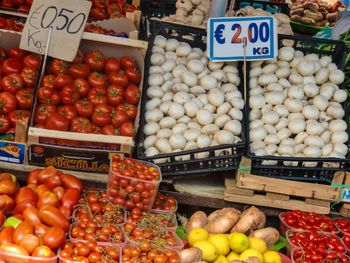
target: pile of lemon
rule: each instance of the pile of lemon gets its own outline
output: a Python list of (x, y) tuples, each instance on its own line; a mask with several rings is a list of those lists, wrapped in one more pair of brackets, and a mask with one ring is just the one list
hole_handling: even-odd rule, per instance
[(237, 260), (246, 262), (254, 258), (254, 262), (267, 263), (283, 263), (280, 254), (274, 251), (268, 251), (266, 243), (262, 239), (249, 237), (241, 233), (232, 233), (228, 235), (224, 234), (216, 234), (210, 235), (204, 228), (195, 228), (189, 234), (188, 241), (191, 246), (199, 248), (202, 252), (202, 260), (207, 262), (222, 263), (229, 263), (230, 261)]

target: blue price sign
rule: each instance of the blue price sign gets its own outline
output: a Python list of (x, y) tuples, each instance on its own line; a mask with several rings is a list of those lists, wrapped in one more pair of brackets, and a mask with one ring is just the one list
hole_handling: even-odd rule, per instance
[[(274, 17), (234, 17), (232, 18), (212, 18), (208, 20), (208, 26), (207, 35), (208, 33), (207, 49), (209, 59), (215, 61), (231, 61), (244, 60), (244, 50), (245, 54), (246, 60), (265, 60), (274, 59), (277, 55), (278, 50), (277, 41), (277, 23)], [(245, 42), (247, 47), (244, 49)]]

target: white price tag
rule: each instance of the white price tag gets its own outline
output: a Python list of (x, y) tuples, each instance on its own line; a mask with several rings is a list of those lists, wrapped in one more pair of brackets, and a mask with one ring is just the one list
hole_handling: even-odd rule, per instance
[[(235, 61), (244, 60), (244, 51), (245, 51), (245, 60), (265, 60), (274, 59), (277, 55), (278, 50), (277, 35), (277, 22), (275, 18), (271, 17), (234, 17), (230, 18), (212, 18), (208, 20), (207, 41), (207, 50), (209, 59), (213, 61)], [(246, 43), (246, 48), (244, 49), (244, 43)]]
[(34, 0), (24, 27), (20, 44), (20, 48), (40, 54), (45, 54), (46, 45), (48, 40), (49, 29), (52, 28), (51, 38), (48, 51), (48, 55), (57, 58), (63, 59), (71, 62), (75, 56), (80, 43), (81, 37), (84, 31), (86, 22), (91, 8), (92, 2), (83, 0)]

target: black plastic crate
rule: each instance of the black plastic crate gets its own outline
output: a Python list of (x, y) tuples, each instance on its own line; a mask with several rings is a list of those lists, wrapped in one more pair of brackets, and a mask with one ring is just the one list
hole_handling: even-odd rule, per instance
[[(145, 106), (149, 98), (147, 97), (148, 79), (148, 71), (151, 65), (150, 60), (154, 41), (156, 34), (160, 34), (168, 38), (174, 38), (180, 41), (189, 43), (193, 47), (198, 47), (205, 51), (206, 47), (205, 37), (206, 39), (206, 31), (201, 29), (195, 28), (196, 32), (191, 32), (191, 28), (169, 23), (159, 22), (158, 20), (156, 27), (155, 34), (151, 36), (145, 60), (145, 70), (144, 83), (142, 95), (140, 121), (139, 130), (136, 139), (136, 154), (139, 159), (152, 162), (166, 158), (170, 160), (165, 163), (156, 163), (160, 166), (163, 175), (183, 175), (203, 173), (218, 171), (234, 170), (238, 168), (241, 158), (245, 152), (245, 127), (244, 123), (245, 119), (243, 119), (242, 128), (241, 142), (237, 144), (227, 145), (223, 145), (193, 150), (184, 151), (175, 153), (163, 154), (151, 157), (147, 157), (144, 153), (143, 142), (146, 137), (143, 132), (143, 128), (146, 123), (145, 116), (146, 107)], [(190, 40), (185, 37), (183, 37), (193, 33), (195, 33), (198, 41)], [(199, 159), (194, 156), (201, 153), (209, 153), (208, 157)], [(242, 71), (240, 70), (241, 84), (239, 88), (243, 96), (243, 80)], [(189, 160), (178, 160), (179, 157), (185, 155), (190, 156)], [(226, 151), (225, 155), (216, 156), (215, 151)], [(175, 31), (179, 33), (176, 37), (171, 34)], [(199, 36), (203, 37), (201, 41), (198, 40)], [(242, 69), (241, 64), (238, 69)]]
[(260, 8), (266, 11), (273, 13), (281, 13), (285, 14), (289, 16), (289, 11), (290, 11), (289, 7), (287, 3), (274, 2), (261, 0), (236, 0), (234, 4), (234, 10), (238, 10), (246, 6), (252, 6), (255, 8)]
[[(335, 172), (341, 170), (348, 170), (350, 163), (350, 153), (347, 154), (346, 159), (332, 158), (318, 158), (296, 157), (264, 156), (257, 156), (250, 151), (249, 124), (249, 115), (250, 109), (249, 105), (246, 105), (246, 110), (247, 120), (246, 124), (247, 138), (247, 155), (252, 161), (251, 170), (252, 174), (283, 179), (308, 181), (313, 182), (324, 183), (331, 182)], [(340, 41), (312, 38), (300, 36), (278, 35), (279, 47), (283, 46), (281, 42), (288, 40), (288, 42), (293, 41), (293, 47), (305, 53), (315, 53), (321, 55), (327, 55), (333, 57), (333, 62), (337, 65), (339, 69), (343, 69), (345, 60), (345, 56), (347, 49), (344, 43)], [(350, 107), (348, 99), (343, 105), (345, 112), (344, 120), (348, 123), (348, 134), (350, 134), (350, 128), (348, 120)], [(317, 163), (317, 165), (312, 167), (306, 167), (302, 165), (306, 162), (310, 162)], [(284, 162), (297, 162), (298, 166), (290, 166), (285, 164)], [(247, 66), (247, 76), (249, 76), (250, 68), (250, 64), (248, 61)], [(266, 161), (273, 161), (278, 163), (276, 164), (266, 164)], [(249, 81), (247, 87), (247, 96), (249, 99)], [(344, 89), (345, 87), (343, 83), (340, 88)], [(349, 148), (350, 139), (347, 144)]]

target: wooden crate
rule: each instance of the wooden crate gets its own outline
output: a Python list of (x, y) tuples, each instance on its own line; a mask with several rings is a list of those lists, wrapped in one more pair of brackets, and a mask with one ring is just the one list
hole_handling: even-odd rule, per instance
[[(251, 175), (249, 169), (243, 171), (237, 170), (235, 177), (230, 177), (225, 180), (225, 200), (234, 202), (285, 209), (290, 210), (296, 209), (309, 212), (313, 211), (322, 214), (329, 214), (331, 202), (336, 202), (340, 200), (341, 188), (326, 185), (277, 179), (259, 176)], [(332, 183), (337, 184), (342, 184), (345, 176), (345, 172), (337, 172), (334, 176)], [(241, 167), (246, 167), (250, 167), (250, 160), (243, 158), (241, 162)]]

